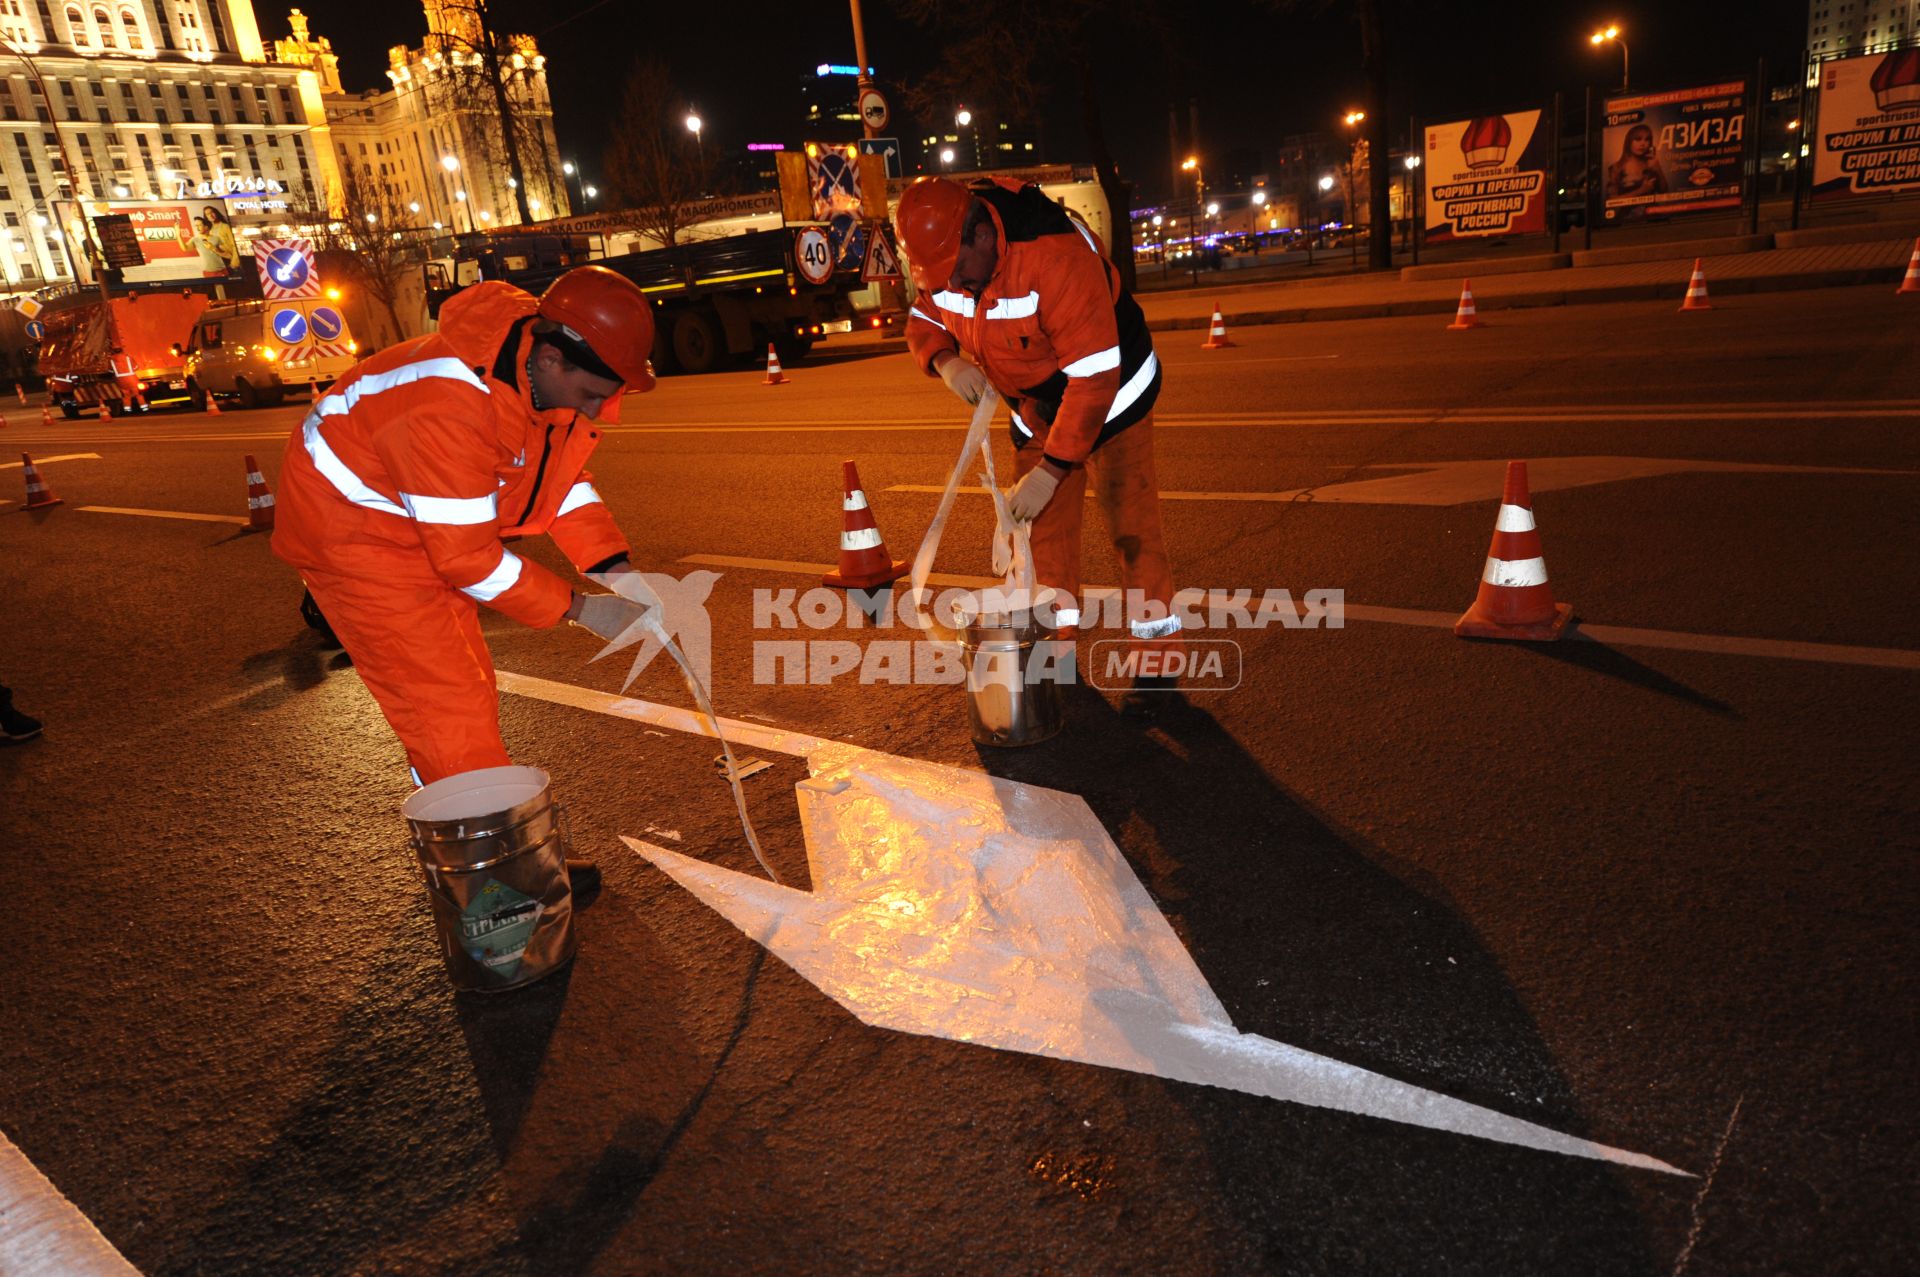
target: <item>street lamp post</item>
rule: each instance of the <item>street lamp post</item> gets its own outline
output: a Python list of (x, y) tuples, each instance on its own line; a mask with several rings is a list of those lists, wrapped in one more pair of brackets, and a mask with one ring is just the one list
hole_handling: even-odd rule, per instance
[(1351, 262), (1357, 269), (1357, 239), (1355, 217), (1354, 182), (1357, 161), (1358, 141), (1356, 126), (1366, 119), (1364, 110), (1350, 110), (1343, 118), (1350, 135), (1349, 151), (1345, 175), (1346, 199), (1345, 219), (1349, 236)]
[(690, 111), (685, 119), (685, 126), (695, 136), (702, 194), (706, 185), (705, 174), (703, 130), (703, 119), (695, 112)]
[(1617, 24), (1611, 24), (1601, 30), (1594, 32), (1590, 37), (1590, 44), (1597, 47), (1609, 43), (1617, 43), (1622, 53), (1622, 93), (1630, 89), (1630, 54), (1627, 42)]
[(1318, 180), (1317, 187), (1319, 194), (1315, 200), (1315, 224), (1309, 228), (1307, 244), (1307, 265), (1313, 267), (1313, 249), (1323, 211), (1321, 202), (1326, 194), (1332, 190), (1335, 178), (1330, 174), (1325, 174)]
[(1193, 192), (1189, 207), (1189, 248), (1190, 276), (1193, 284), (1197, 285), (1197, 242), (1199, 222), (1199, 205), (1203, 190), (1203, 175), (1197, 155), (1188, 155), (1181, 165), (1182, 170), (1193, 174)]

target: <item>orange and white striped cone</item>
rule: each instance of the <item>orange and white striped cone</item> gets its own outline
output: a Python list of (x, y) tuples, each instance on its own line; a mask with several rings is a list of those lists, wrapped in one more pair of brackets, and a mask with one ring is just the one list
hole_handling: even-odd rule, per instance
[(1896, 294), (1911, 294), (1920, 293), (1920, 236), (1916, 239), (1903, 281)]
[(112, 419), (112, 413), (109, 404), (103, 399), (99, 405), (97, 416), (100, 421), (109, 423)]
[(1201, 348), (1209, 350), (1236, 347), (1237, 343), (1228, 336), (1223, 315), (1216, 301), (1210, 323), (1210, 332), (1207, 341), (1203, 343)]
[(843, 530), (840, 538), (839, 567), (823, 576), (823, 583), (835, 588), (870, 590), (906, 576), (911, 564), (891, 559), (870, 509), (854, 461), (843, 462)]
[(1556, 603), (1549, 581), (1529, 495), (1525, 461), (1509, 461), (1496, 527), (1475, 602), (1453, 627), (1457, 636), (1526, 640), (1553, 640), (1561, 637), (1571, 615), (1571, 604)]
[(22, 452), (22, 459), (25, 479), (26, 499), (24, 508), (29, 510), (57, 505), (63, 503), (45, 483), (30, 456)]
[(218, 404), (217, 398), (210, 392), (206, 392), (206, 412), (210, 415), (222, 415), (222, 411)]
[(1484, 326), (1478, 319), (1474, 298), (1471, 291), (1470, 280), (1463, 280), (1463, 285), (1454, 320), (1448, 326), (1448, 330), (1465, 330)]
[(1707, 284), (1702, 267), (1702, 259), (1696, 258), (1686, 293), (1679, 311), (1709, 310), (1713, 308), (1708, 298)]
[(28, 400), (24, 389), (24, 385), (17, 381), (16, 384), (16, 393), (19, 403), (24, 406), (28, 404)]
[(43, 426), (51, 427), (54, 423), (50, 406), (43, 406), (42, 411), (42, 422)]
[(770, 342), (767, 349), (768, 353), (766, 377), (763, 384), (768, 385), (788, 384), (788, 380), (784, 375), (774, 345)]
[(249, 528), (256, 530), (272, 530), (274, 526), (274, 512), (275, 500), (252, 454), (246, 454), (248, 523)]

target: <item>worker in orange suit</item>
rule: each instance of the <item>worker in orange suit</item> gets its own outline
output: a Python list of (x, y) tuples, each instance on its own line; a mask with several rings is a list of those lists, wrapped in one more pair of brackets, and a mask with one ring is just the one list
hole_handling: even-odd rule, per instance
[[(991, 386), (1010, 403), (1017, 480), (1008, 501), (1015, 520), (1030, 521), (1036, 579), (1067, 596), (1055, 619), (1061, 638), (1075, 637), (1080, 617), (1082, 512), (1089, 482), (1102, 510), (1118, 559), (1130, 631), (1157, 659), (1140, 664), (1141, 671), (1165, 671), (1180, 648), (1180, 621), (1172, 609), (1174, 586), (1162, 528), (1151, 424), (1162, 375), (1142, 313), (1093, 233), (1033, 185), (997, 179), (964, 186), (947, 178), (921, 178), (904, 192), (896, 215), (917, 290), (907, 326), (908, 347), (921, 368), (972, 404)], [(1140, 693), (1169, 690), (1177, 680), (1166, 672), (1141, 672), (1123, 707), (1148, 712), (1155, 702)]]
[(616, 594), (578, 593), (553, 572), (515, 553), (505, 542), (545, 532), (585, 576), (606, 580), (630, 570), (630, 548), (584, 468), (602, 433), (596, 424), (617, 421), (621, 395), (652, 390), (652, 307), (636, 284), (603, 267), (583, 267), (561, 276), (538, 297), (498, 280), (472, 286), (444, 303), (438, 332), (401, 343), (362, 361), (322, 395), (287, 443), (272, 549), (295, 567), (405, 748), (417, 783), (510, 762), (499, 729), (494, 669), (477, 618), (480, 603), (534, 628), (569, 620), (609, 640), (627, 629), (644, 609)]

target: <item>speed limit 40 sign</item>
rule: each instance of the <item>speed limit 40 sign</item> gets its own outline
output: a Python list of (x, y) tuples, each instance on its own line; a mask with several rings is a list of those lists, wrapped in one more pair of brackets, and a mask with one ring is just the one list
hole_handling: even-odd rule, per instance
[(810, 285), (823, 285), (830, 281), (834, 268), (834, 249), (827, 232), (823, 227), (807, 226), (797, 229), (794, 246), (794, 260), (799, 274)]

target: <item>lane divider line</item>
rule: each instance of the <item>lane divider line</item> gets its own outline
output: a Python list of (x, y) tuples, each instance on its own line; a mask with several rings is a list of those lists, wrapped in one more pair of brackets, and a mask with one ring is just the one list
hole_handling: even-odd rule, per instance
[[(1920, 670), (1920, 650), (1849, 645), (1669, 631), (1577, 621), (1569, 636), (1603, 644), (1905, 670)], [(1458, 613), (1396, 608), (1347, 602), (1343, 612), (1348, 619), (1427, 628), (1452, 628)], [(695, 554), (681, 557), (679, 563), (817, 577), (833, 565), (718, 555)], [(998, 586), (999, 577), (934, 574), (928, 579), (935, 584), (974, 589)], [(1201, 603), (1210, 592), (1192, 587), (1179, 591), (1175, 602)], [(1089, 586), (1083, 591), (1088, 598), (1104, 598), (1119, 592), (1115, 586)]]
[(59, 1191), (7, 1137), (0, 1132), (0, 1272), (12, 1277), (140, 1277), (139, 1273), (101, 1233), (93, 1223)]
[(233, 524), (245, 526), (250, 522), (245, 516), (225, 515), (159, 510), (88, 505), (76, 507), (78, 511), (191, 521)]
[[(34, 457), (36, 467), (58, 462), (85, 459), (102, 459), (99, 453), (86, 452)], [(0, 463), (0, 469), (23, 469), (23, 461)]]

